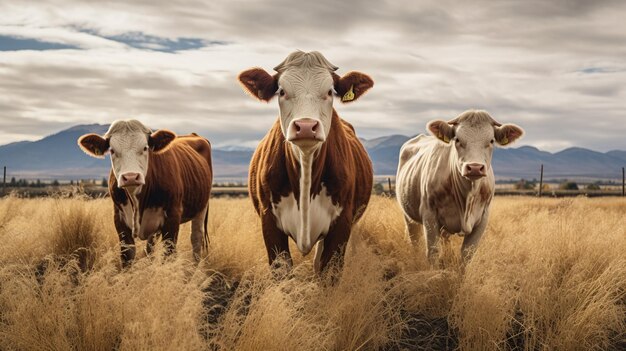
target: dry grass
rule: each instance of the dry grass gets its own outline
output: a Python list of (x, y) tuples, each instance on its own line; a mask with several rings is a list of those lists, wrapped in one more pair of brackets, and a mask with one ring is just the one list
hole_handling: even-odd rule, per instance
[(349, 242), (345, 266), (336, 285), (315, 276), (310, 258), (294, 254), (295, 268), (282, 279), (276, 279), (268, 269), (258, 221), (248, 200), (220, 199), (212, 201), (210, 224), (210, 257), (198, 266), (193, 264), (187, 224), (183, 228), (176, 257), (165, 259), (159, 254), (151, 258), (140, 257), (130, 269), (120, 271), (117, 238), (111, 218), (112, 206), (108, 200), (4, 198), (0, 202), (0, 347), (5, 350), (355, 350), (407, 350), (452, 349), (475, 350), (617, 350), (626, 347), (626, 203), (621, 199), (569, 199), (496, 198), (489, 228), (472, 262), (464, 268), (459, 264), (459, 241), (456, 237), (444, 245), (439, 270), (428, 267), (422, 248), (412, 248), (405, 239), (401, 212), (392, 199), (376, 197)]

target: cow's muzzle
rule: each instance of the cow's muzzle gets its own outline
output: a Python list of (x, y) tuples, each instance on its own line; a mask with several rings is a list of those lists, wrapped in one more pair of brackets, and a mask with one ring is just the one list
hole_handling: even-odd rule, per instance
[(462, 175), (467, 178), (473, 181), (485, 177), (487, 174), (486, 167), (484, 164), (474, 163), (468, 163), (464, 165)]
[(287, 134), (287, 140), (299, 146), (302, 145), (313, 145), (325, 140), (324, 130), (322, 124), (318, 120), (306, 118), (294, 120), (289, 124)]
[(128, 172), (123, 174), (122, 174), (119, 179), (119, 187), (123, 188), (140, 186), (145, 184), (144, 176), (140, 173)]

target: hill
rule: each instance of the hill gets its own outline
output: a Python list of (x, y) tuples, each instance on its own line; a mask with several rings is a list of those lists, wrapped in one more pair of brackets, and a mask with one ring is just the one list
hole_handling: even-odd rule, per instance
[[(78, 125), (35, 141), (23, 141), (0, 146), (0, 166), (7, 165), (9, 176), (20, 178), (64, 179), (101, 178), (108, 174), (110, 164), (108, 160), (99, 160), (87, 156), (76, 146), (76, 140), (85, 133), (105, 134), (108, 125), (91, 124), (89, 125)], [(626, 166), (626, 151), (615, 150), (604, 153), (577, 147), (571, 148), (555, 153), (546, 152), (530, 146), (524, 146), (517, 148), (495, 149), (493, 165), (497, 179), (539, 178), (540, 165), (545, 164), (545, 178), (579, 178), (612, 179), (621, 178), (621, 167)], [(392, 175), (396, 173), (399, 148), (410, 138), (403, 135), (391, 135), (362, 141), (372, 159), (376, 175)], [(215, 178), (246, 178), (249, 162), (254, 149), (237, 146), (227, 146), (223, 148), (214, 148), (213, 155)]]

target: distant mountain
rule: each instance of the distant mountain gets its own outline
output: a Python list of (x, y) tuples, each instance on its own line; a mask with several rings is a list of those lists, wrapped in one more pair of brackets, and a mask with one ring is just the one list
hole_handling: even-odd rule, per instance
[[(23, 141), (0, 146), (0, 166), (7, 165), (9, 177), (23, 178), (60, 179), (102, 178), (108, 174), (111, 161), (92, 158), (84, 154), (75, 143), (80, 136), (87, 133), (104, 134), (108, 129), (108, 125), (93, 124), (76, 126), (33, 142)], [(494, 153), (493, 166), (497, 179), (539, 178), (540, 165), (544, 164), (544, 178), (587, 178), (612, 179), (621, 177), (621, 167), (626, 166), (626, 151), (616, 150), (603, 153), (581, 148), (570, 148), (556, 153), (544, 152), (528, 145), (517, 148), (496, 149)], [(402, 135), (391, 135), (362, 141), (372, 159), (376, 175), (395, 175), (400, 147), (410, 138)], [(227, 146), (213, 149), (213, 165), (216, 178), (243, 178), (247, 176), (249, 162), (254, 150), (238, 146)]]
[[(104, 160), (90, 157), (80, 150), (77, 144), (78, 137), (88, 133), (94, 133), (102, 135), (108, 130), (109, 125), (92, 124), (75, 126), (37, 141), (23, 141), (0, 146), (0, 166), (7, 166), (8, 177), (24, 178), (61, 179), (101, 178), (108, 176), (110, 168), (110, 161), (108, 157)], [(248, 165), (252, 151), (243, 149), (227, 151), (213, 149), (213, 164), (216, 177), (241, 177), (247, 175)]]
[[(492, 164), (497, 179), (539, 178), (541, 164), (544, 164), (544, 178), (548, 179), (565, 178), (581, 178), (610, 179), (621, 178), (621, 168), (626, 166), (626, 151), (615, 150), (604, 153), (594, 151), (587, 149), (574, 147), (555, 153), (546, 152), (530, 146), (524, 146), (517, 148), (495, 148)], [(375, 175), (394, 175), (397, 170), (397, 160), (400, 148), (410, 137), (398, 135), (384, 137), (363, 141), (374, 163)]]

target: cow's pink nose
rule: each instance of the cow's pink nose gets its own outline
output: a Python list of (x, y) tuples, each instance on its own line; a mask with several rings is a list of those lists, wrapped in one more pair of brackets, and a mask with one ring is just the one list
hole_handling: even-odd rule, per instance
[(120, 187), (137, 186), (142, 185), (144, 184), (144, 180), (141, 174), (139, 173), (128, 172), (121, 175), (119, 185)]
[(486, 169), (485, 165), (476, 163), (469, 163), (471, 164), (466, 164), (464, 171), (464, 176), (471, 177), (482, 177), (486, 176)]
[(294, 121), (295, 129), (295, 137), (291, 140), (308, 139), (316, 139), (316, 135), (319, 124), (319, 122), (314, 120), (298, 120)]

